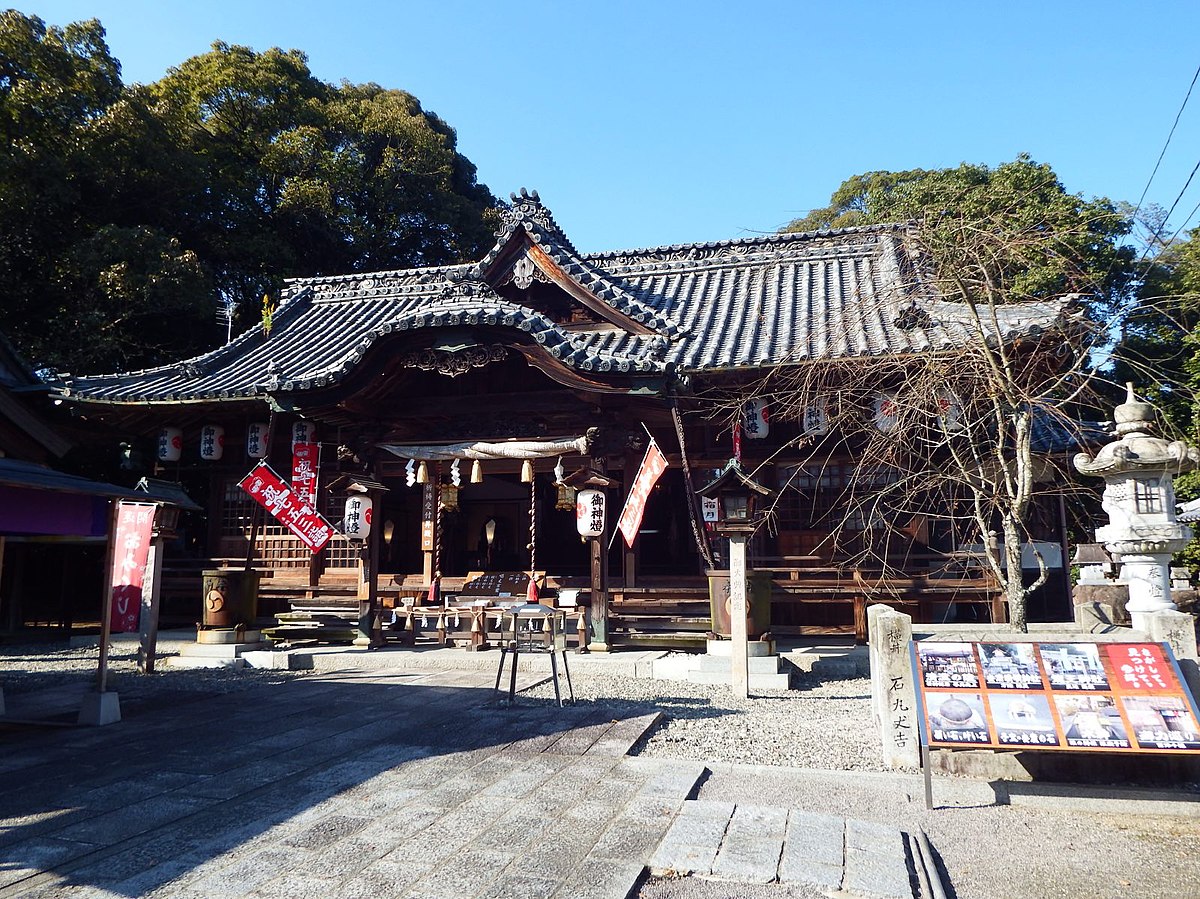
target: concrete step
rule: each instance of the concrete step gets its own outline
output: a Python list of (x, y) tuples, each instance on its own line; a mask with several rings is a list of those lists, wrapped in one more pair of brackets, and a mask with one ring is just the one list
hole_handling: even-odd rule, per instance
[(246, 661), (239, 657), (186, 656), (173, 656), (166, 659), (168, 667), (189, 669), (208, 668), (222, 668), (239, 669), (246, 666)]
[(181, 646), (179, 651), (181, 657), (195, 658), (231, 659), (239, 657), (245, 652), (266, 649), (268, 644), (262, 642), (247, 643), (186, 644)]
[[(751, 690), (785, 690), (790, 688), (790, 678), (787, 673), (769, 674), (756, 674), (750, 673), (748, 680), (748, 685)], [(732, 684), (731, 674), (727, 669), (723, 672), (712, 672), (693, 670), (686, 678), (689, 682), (705, 684)]]
[[(762, 656), (747, 658), (748, 669), (751, 674), (775, 674), (780, 672), (780, 660), (778, 656)], [(731, 664), (731, 657), (704, 655), (699, 657), (698, 670), (708, 672), (729, 672)]]

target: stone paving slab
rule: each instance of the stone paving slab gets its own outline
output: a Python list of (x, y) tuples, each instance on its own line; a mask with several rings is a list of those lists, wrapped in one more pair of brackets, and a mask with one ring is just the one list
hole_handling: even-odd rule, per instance
[(692, 875), (708, 879), (750, 884), (803, 884), (853, 895), (911, 899), (914, 893), (904, 834), (898, 828), (798, 809), (689, 799), (683, 806), (647, 863), (651, 874), (658, 876)]
[(583, 706), (566, 708), (520, 696), (513, 706), (498, 704), (488, 671), (357, 671), (348, 675), (326, 674), (238, 693), (192, 700), (102, 729), (6, 734), (5, 777), (16, 788), (0, 791), (0, 896), (87, 897), (410, 897), (627, 899), (647, 862), (704, 772), (704, 765), (628, 757), (625, 753), (658, 719), (653, 715), (612, 721)]

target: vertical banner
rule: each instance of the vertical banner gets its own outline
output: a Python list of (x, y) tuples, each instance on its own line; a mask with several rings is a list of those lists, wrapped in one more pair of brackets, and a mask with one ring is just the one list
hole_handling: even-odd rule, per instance
[(138, 631), (143, 586), (157, 504), (120, 502), (114, 539), (113, 569), (111, 573), (112, 601), (110, 616), (110, 632), (117, 633)]
[(293, 447), (293, 470), (291, 484), (299, 499), (314, 509), (317, 509), (317, 474), (319, 467), (319, 458), (320, 446), (316, 443), (295, 443)]
[(435, 528), (437, 509), (437, 494), (436, 485), (428, 482), (423, 485), (422, 500), (422, 514), (421, 547), (423, 552), (433, 552), (435, 544)]
[(619, 520), (618, 527), (623, 536), (628, 547), (632, 547), (642, 520), (647, 499), (652, 488), (667, 466), (667, 461), (654, 440), (652, 439), (632, 484)]

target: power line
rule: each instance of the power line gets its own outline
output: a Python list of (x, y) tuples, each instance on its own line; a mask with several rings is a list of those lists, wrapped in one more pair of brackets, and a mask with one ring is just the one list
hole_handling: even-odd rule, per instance
[(1200, 66), (1198, 66), (1184, 99), (1177, 113), (1169, 133), (1151, 174), (1135, 207), (1134, 216), (1136, 216), (1160, 167), (1188, 101), (1200, 75)]

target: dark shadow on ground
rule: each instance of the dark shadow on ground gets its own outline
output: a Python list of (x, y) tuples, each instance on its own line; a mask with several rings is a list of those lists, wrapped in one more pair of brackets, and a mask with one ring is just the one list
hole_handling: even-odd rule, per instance
[[(522, 696), (513, 706), (498, 701), (488, 672), (363, 672), (304, 677), (222, 695), (173, 694), (123, 708), (124, 721), (110, 727), (86, 729), (3, 728), (0, 736), (0, 896), (20, 894), (54, 883), (93, 886), (130, 897), (151, 891), (330, 798), (356, 790), (366, 811), (389, 797), (372, 795), (371, 778), (409, 764), (419, 783), (422, 760), (453, 758), (461, 773), (423, 786), (460, 797), (472, 795), (472, 768), (502, 747), (521, 753), (582, 754), (613, 750), (623, 725), (630, 744), (640, 735), (644, 705), (619, 710), (599, 702), (560, 708), (552, 702)], [(298, 838), (318, 847), (323, 839), (316, 824)]]

